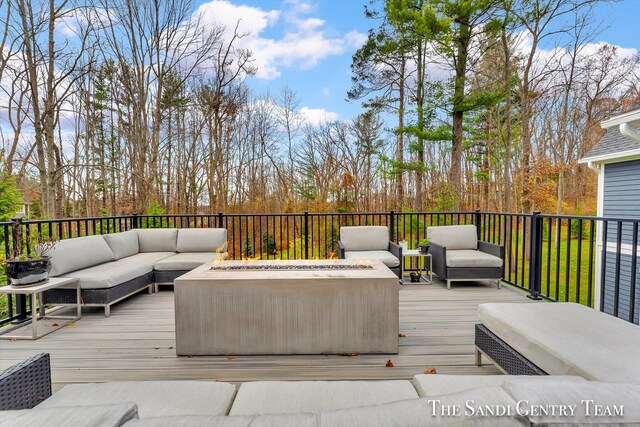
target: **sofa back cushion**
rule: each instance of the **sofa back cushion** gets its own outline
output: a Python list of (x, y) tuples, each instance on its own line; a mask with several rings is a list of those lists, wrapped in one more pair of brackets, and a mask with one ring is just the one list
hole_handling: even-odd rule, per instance
[(82, 237), (62, 240), (58, 242), (50, 253), (52, 267), (50, 273), (51, 276), (59, 276), (74, 271), (90, 267), (107, 262), (115, 260), (114, 254), (103, 237), (99, 235)]
[(429, 241), (445, 247), (449, 250), (458, 250), (463, 249), (477, 250), (478, 248), (477, 233), (475, 225), (456, 225), (454, 226), (443, 226), (427, 227), (427, 236)]
[(137, 229), (136, 231), (138, 236), (139, 248), (139, 252), (143, 253), (146, 252), (177, 252), (177, 240), (178, 230), (174, 228), (168, 228), (166, 229)]
[(102, 236), (114, 254), (116, 260), (137, 254), (139, 251), (139, 247), (138, 236), (135, 230), (131, 230), (119, 233), (107, 234)]
[(220, 252), (226, 252), (227, 248), (227, 230), (223, 228), (201, 228), (197, 229), (179, 229), (177, 240), (177, 252), (207, 252), (211, 253)]
[(125, 404), (107, 405), (77, 406), (73, 406), (50, 408), (44, 408), (36, 407), (32, 409), (6, 411), (2, 411), (0, 417), (3, 426), (87, 426), (118, 427), (132, 420), (138, 419), (137, 406), (133, 403), (123, 403)]
[(350, 227), (340, 227), (340, 240), (344, 246), (346, 251), (388, 250), (389, 242), (389, 234), (388, 227), (384, 226), (354, 226)]

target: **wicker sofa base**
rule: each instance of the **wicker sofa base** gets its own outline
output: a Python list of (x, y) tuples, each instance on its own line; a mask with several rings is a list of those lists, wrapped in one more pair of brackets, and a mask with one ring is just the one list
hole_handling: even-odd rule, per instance
[(50, 396), (52, 392), (50, 358), (48, 353), (41, 353), (0, 372), (0, 411), (26, 409), (31, 409)]
[[(152, 293), (154, 280), (153, 271), (144, 275), (110, 288), (102, 289), (82, 289), (81, 294), (82, 304), (86, 306), (100, 306), (105, 308), (105, 317), (110, 317), (110, 306), (115, 303), (125, 298), (146, 288)], [(76, 305), (76, 293), (75, 289), (54, 289), (44, 292), (44, 300), (46, 304), (53, 305)]]
[(178, 277), (189, 272), (191, 270), (186, 270), (162, 271), (154, 270), (154, 281), (156, 285), (169, 285), (174, 286), (174, 280)]
[(547, 375), (547, 373), (531, 362), (494, 334), (482, 324), (475, 324), (476, 365), (480, 366), (482, 364), (481, 360), (482, 354), (488, 357), (499, 369), (508, 374), (513, 375)]

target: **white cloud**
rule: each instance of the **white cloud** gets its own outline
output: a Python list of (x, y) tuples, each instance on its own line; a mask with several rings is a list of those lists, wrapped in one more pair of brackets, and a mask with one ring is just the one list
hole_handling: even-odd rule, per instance
[[(285, 10), (265, 10), (257, 7), (242, 5), (235, 5), (226, 0), (212, 0), (200, 6), (196, 13), (201, 15), (205, 22), (225, 24), (228, 37), (232, 35), (237, 24), (238, 32), (248, 34), (238, 41), (238, 47), (251, 50), (254, 56), (253, 66), (257, 68), (256, 78), (272, 80), (281, 75), (281, 68), (288, 68), (296, 66), (302, 69), (311, 69), (328, 56), (341, 55), (358, 48), (366, 41), (366, 35), (355, 30), (340, 36), (328, 36), (325, 27), (325, 21), (316, 17), (304, 16), (314, 11), (313, 5), (305, 1), (289, 0), (284, 3)], [(281, 37), (265, 36), (265, 31), (269, 29), (277, 29), (284, 29)]]
[(323, 108), (310, 108), (305, 106), (300, 109), (300, 113), (304, 116), (306, 123), (313, 126), (317, 126), (327, 122), (338, 120), (339, 116), (337, 113), (328, 111)]

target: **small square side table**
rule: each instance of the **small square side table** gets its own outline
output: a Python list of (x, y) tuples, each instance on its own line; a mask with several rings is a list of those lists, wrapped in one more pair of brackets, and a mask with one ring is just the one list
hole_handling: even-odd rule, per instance
[[(23, 323), (6, 329), (0, 339), (18, 339), (35, 340), (65, 326), (66, 322), (42, 334), (38, 335), (37, 322), (43, 319), (59, 319), (71, 321), (79, 320), (81, 317), (81, 288), (78, 280), (74, 278), (48, 278), (47, 280), (36, 284), (20, 286), (9, 285), (0, 288), (0, 293), (13, 294), (31, 295), (32, 306), (31, 323), (32, 336), (18, 335), (9, 335), (6, 334), (26, 325)], [(45, 307), (41, 298), (37, 298), (40, 304), (37, 314), (35, 313), (36, 309), (34, 305), (37, 297), (45, 291), (63, 286), (73, 284), (76, 286), (76, 295), (77, 301), (76, 308), (76, 316), (54, 316), (45, 314)]]
[[(432, 255), (427, 252), (422, 252), (416, 248), (411, 250), (403, 250), (402, 255), (404, 256), (418, 258), (417, 265), (417, 271), (419, 275), (420, 273), (420, 278), (425, 280), (426, 284), (433, 284), (432, 259)], [(420, 263), (419, 258), (422, 258), (422, 268), (420, 267)], [(428, 269), (427, 266), (427, 259), (428, 261)]]

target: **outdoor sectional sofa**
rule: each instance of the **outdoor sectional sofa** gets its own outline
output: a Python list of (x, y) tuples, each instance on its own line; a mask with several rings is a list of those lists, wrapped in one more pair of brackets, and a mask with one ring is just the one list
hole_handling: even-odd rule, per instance
[[(104, 307), (106, 318), (110, 315), (111, 305), (144, 289), (148, 289), (150, 294), (159, 285), (172, 285), (175, 278), (205, 263), (218, 258), (226, 259), (227, 229), (203, 228), (199, 229), (136, 229), (118, 233), (90, 236), (61, 240), (50, 253), (52, 266), (50, 276), (56, 277), (75, 278), (80, 280), (82, 304), (88, 306), (97, 306)], [(76, 304), (76, 294), (74, 289), (59, 288), (44, 293), (44, 303), (51, 305)]]
[(416, 375), (413, 380), (363, 381), (265, 381), (244, 383), (237, 390), (234, 384), (212, 381), (162, 381), (71, 384), (51, 396), (49, 354), (40, 354), (0, 373), (0, 421), (13, 427), (32, 426), (165, 426), (169, 427), (214, 426), (222, 427), (293, 426), (427, 426), (432, 425), (485, 426), (574, 425), (638, 425), (640, 421), (640, 385), (589, 381), (579, 377), (563, 376), (502, 376)]

